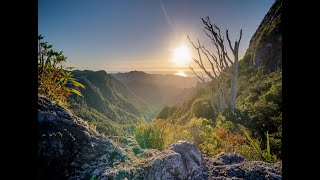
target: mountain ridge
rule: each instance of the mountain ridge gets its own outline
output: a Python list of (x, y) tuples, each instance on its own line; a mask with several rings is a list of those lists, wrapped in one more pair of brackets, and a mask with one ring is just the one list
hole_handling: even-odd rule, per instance
[(256, 68), (263, 66), (267, 68), (270, 73), (277, 70), (282, 69), (282, 12), (283, 6), (281, 0), (277, 0), (271, 7), (267, 13), (264, 17), (259, 26), (252, 37), (250, 41), (249, 46), (242, 60), (242, 63), (252, 66)]
[(111, 74), (112, 76), (126, 84), (131, 91), (149, 104), (159, 109), (167, 105), (174, 104), (179, 98), (180, 93), (186, 88), (190, 88), (196, 86), (198, 79), (195, 77), (184, 77), (176, 75), (170, 74), (149, 74), (142, 71), (131, 71), (129, 72), (121, 73), (117, 73)]
[[(119, 134), (123, 130), (125, 130), (119, 126), (125, 125), (131, 125), (129, 129), (134, 128), (135, 124), (140, 121), (150, 121), (154, 116), (154, 109), (129, 90), (126, 85), (121, 82), (104, 71), (94, 71), (86, 70), (82, 71), (78, 70), (74, 70), (73, 72), (75, 80), (76, 79), (87, 87), (84, 89), (78, 89), (84, 95), (81, 97), (74, 95), (70, 97), (71, 110), (77, 115), (87, 120), (98, 127), (97, 128), (100, 132), (104, 132), (111, 135), (110, 132), (115, 133), (114, 135)], [(120, 127), (113, 127), (116, 125)]]

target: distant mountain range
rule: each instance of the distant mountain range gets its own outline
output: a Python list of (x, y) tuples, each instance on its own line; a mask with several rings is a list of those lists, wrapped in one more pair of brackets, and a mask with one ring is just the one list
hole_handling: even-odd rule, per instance
[[(70, 96), (71, 106), (71, 110), (78, 116), (89, 121), (96, 126), (98, 131), (103, 132), (109, 135), (114, 135), (128, 133), (134, 128), (139, 121), (148, 121), (157, 117), (163, 119), (172, 118), (186, 121), (194, 116), (205, 117), (211, 119), (213, 115), (207, 93), (203, 90), (202, 85), (196, 77), (185, 77), (174, 75), (150, 74), (140, 71), (133, 71), (122, 73), (117, 73), (109, 74), (104, 71), (75, 70), (73, 73), (76, 79), (87, 87), (80, 90), (84, 97)], [(282, 77), (281, 73), (282, 65), (282, 29), (281, 16), (282, 2), (277, 0), (268, 12), (250, 41), (249, 47), (239, 65), (239, 94), (237, 103), (240, 107), (250, 101), (256, 102), (261, 97), (269, 96), (271, 90), (277, 89), (276, 96), (281, 95), (281, 83)], [(260, 91), (261, 87), (251, 87), (250, 84), (260, 84), (264, 90)], [(282, 107), (281, 102), (275, 102), (277, 106)], [(203, 108), (201, 112), (197, 112), (198, 106)], [(265, 68), (267, 72), (263, 72), (258, 68)], [(255, 93), (255, 98), (250, 96)], [(268, 83), (264, 83), (268, 78)], [(259, 90), (259, 93), (254, 92)]]
[(93, 124), (97, 126), (97, 129), (108, 134), (116, 134), (122, 131), (130, 131), (129, 125), (131, 128), (139, 121), (147, 121), (155, 117), (154, 109), (149, 105), (129, 90), (125, 84), (104, 71), (94, 71), (84, 70), (86, 71), (75, 70), (73, 72), (74, 76), (78, 81), (86, 86), (86, 89), (79, 89), (83, 95), (83, 97), (76, 96), (74, 95), (70, 97), (71, 110), (80, 117), (89, 121)]
[(192, 96), (197, 89), (193, 88), (197, 83), (197, 79), (192, 77), (185, 77), (173, 75), (167, 75), (149, 74), (139, 71), (135, 71), (124, 73), (109, 74), (105, 71), (75, 70), (73, 72), (74, 76), (78, 81), (87, 87), (84, 89), (79, 89), (83, 95), (83, 97), (72, 95), (69, 99), (71, 104), (70, 109), (78, 116), (90, 122), (95, 125), (98, 131), (108, 134), (116, 135), (124, 132), (130, 134), (135, 125), (140, 121), (149, 121), (155, 117), (165, 105), (177, 104), (179, 102), (183, 102)]
[(145, 101), (157, 109), (162, 108), (166, 105), (172, 105), (183, 100), (185, 100), (190, 96), (186, 95), (181, 95), (187, 93), (192, 94), (194, 90), (189, 88), (195, 87), (199, 80), (195, 77), (184, 77), (176, 75), (166, 74), (165, 75), (161, 74), (148, 74), (144, 72), (140, 71), (131, 71), (126, 73), (118, 73), (112, 74), (112, 76), (124, 83), (132, 92)]

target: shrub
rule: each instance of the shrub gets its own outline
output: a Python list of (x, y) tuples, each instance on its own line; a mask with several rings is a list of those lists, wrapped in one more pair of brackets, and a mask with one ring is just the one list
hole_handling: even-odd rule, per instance
[(200, 118), (202, 118), (200, 117), (213, 120), (215, 119), (215, 115), (209, 99), (205, 100), (206, 99), (198, 99), (194, 101), (192, 105), (192, 109), (191, 109), (194, 114), (195, 117)]
[(140, 123), (136, 128), (135, 135), (134, 135), (136, 140), (142, 149), (143, 148), (152, 148), (162, 150), (169, 144), (167, 142), (169, 138), (168, 138), (172, 132), (170, 127), (165, 127), (169, 124), (167, 122), (159, 120), (155, 120), (155, 121), (148, 124), (144, 123)]
[[(241, 130), (235, 130), (236, 133), (231, 132), (235, 129), (242, 129), (243, 127), (237, 124), (233, 124), (232, 122), (228, 121), (223, 121), (219, 120), (220, 125), (215, 127), (213, 122), (204, 118), (193, 118), (186, 124), (182, 124), (174, 123), (170, 121), (160, 120), (156, 120), (151, 123), (140, 123), (137, 127), (135, 133), (135, 138), (140, 146), (143, 148), (155, 148), (161, 150), (167, 147), (171, 144), (176, 142), (180, 140), (186, 140), (194, 143), (198, 147), (201, 152), (210, 156), (215, 155), (221, 152), (226, 152), (231, 153), (235, 152), (243, 155), (246, 159), (253, 160), (261, 160), (261, 158), (257, 152), (255, 152), (254, 148), (246, 142), (246, 137), (242, 134), (237, 131)], [(219, 117), (223, 119), (223, 116)]]
[[(52, 45), (50, 45), (46, 42), (42, 42), (43, 37), (40, 34), (38, 37), (38, 90), (39, 94), (45, 95), (45, 96), (63, 106), (67, 107), (69, 104), (67, 101), (67, 97), (72, 93), (82, 96), (80, 92), (75, 88), (84, 88), (86, 87), (74, 79), (71, 72), (66, 72), (62, 64), (68, 58), (62, 55), (62, 51), (60, 52), (55, 51), (52, 49)], [(74, 67), (66, 67), (66, 69), (71, 69)]]

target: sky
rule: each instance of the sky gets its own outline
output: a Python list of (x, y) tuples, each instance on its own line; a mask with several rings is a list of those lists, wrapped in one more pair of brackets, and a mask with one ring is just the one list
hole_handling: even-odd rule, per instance
[[(54, 50), (61, 51), (68, 57), (66, 66), (74, 66), (78, 69), (103, 70), (110, 72), (125, 72), (135, 70), (144, 71), (150, 73), (177, 74), (192, 75), (187, 66), (198, 67), (192, 62), (191, 57), (197, 57), (193, 48), (187, 38), (187, 34), (194, 42), (197, 38), (210, 49), (212, 47), (203, 31), (204, 27), (200, 18), (208, 16), (225, 34), (225, 29), (229, 30), (231, 41), (239, 38), (240, 29), (244, 29), (240, 44), (239, 57), (242, 58), (249, 44), (251, 38), (265, 15), (274, 2), (274, 0), (180, 0), (69, 0), (38, 0), (38, 33), (45, 37), (44, 40), (53, 45)], [(176, 65), (173, 54), (176, 48), (186, 46), (191, 55), (187, 62), (182, 65)]]

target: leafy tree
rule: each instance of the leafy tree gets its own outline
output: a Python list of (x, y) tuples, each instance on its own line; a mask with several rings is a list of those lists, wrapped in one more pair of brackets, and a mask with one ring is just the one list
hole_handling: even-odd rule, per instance
[(191, 109), (194, 114), (194, 116), (199, 118), (202, 117), (208, 119), (214, 120), (215, 118), (215, 114), (212, 110), (212, 106), (211, 106), (210, 102), (208, 102), (204, 99), (198, 99), (194, 101), (192, 105), (192, 109)]
[[(48, 45), (48, 43), (42, 41), (44, 36), (39, 35), (38, 38), (38, 92), (43, 95), (63, 106), (67, 107), (69, 104), (67, 101), (67, 97), (72, 93), (82, 96), (82, 94), (75, 88), (84, 88), (86, 87), (74, 79), (72, 73), (64, 70), (62, 63), (66, 61), (67, 57), (64, 56), (62, 51), (58, 52), (52, 49), (52, 45)], [(74, 67), (65, 67), (70, 70)]]

